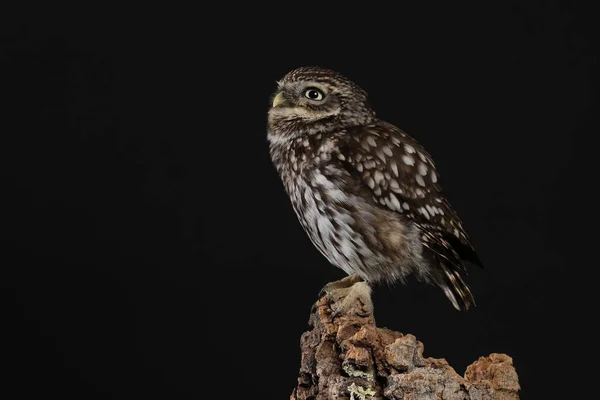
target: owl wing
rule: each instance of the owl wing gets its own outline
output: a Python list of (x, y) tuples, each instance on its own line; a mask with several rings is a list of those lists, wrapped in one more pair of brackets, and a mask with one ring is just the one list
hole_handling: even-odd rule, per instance
[(339, 147), (347, 169), (361, 180), (371, 191), (373, 198), (380, 206), (401, 214), (407, 219), (417, 224), (421, 231), (423, 245), (433, 251), (436, 255), (462, 267), (461, 259), (482, 265), (456, 213), (443, 195), (435, 165), (431, 157), (418, 142), (397, 127), (383, 121), (372, 125), (354, 128), (347, 132), (345, 144)]

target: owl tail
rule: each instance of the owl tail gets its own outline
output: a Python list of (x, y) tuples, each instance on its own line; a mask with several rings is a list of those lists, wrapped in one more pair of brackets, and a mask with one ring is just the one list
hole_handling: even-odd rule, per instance
[(438, 286), (442, 289), (455, 308), (460, 311), (465, 311), (476, 304), (469, 287), (463, 280), (459, 271), (443, 262), (439, 264), (440, 267), (433, 276), (433, 279)]

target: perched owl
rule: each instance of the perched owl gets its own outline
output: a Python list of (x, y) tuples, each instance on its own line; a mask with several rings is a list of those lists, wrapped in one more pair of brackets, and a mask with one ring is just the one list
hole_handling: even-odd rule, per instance
[(278, 84), (268, 116), (268, 138), (270, 154), (301, 224), (315, 246), (331, 263), (349, 274), (348, 286), (358, 282), (370, 283), (403, 281), (411, 272), (420, 280), (437, 284), (457, 309), (467, 309), (475, 302), (463, 277), (466, 273), (464, 260), (481, 265), (458, 216), (444, 197), (439, 183), (440, 179), (431, 157), (417, 141), (395, 126), (378, 119), (368, 103), (366, 92), (349, 80), (334, 71), (316, 67), (304, 67), (289, 72)]

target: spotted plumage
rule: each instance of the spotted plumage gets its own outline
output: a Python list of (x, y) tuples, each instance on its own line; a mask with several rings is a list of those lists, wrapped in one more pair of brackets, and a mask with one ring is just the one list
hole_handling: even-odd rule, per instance
[(330, 70), (313, 67), (294, 70), (281, 79), (269, 113), (268, 136), (271, 156), (300, 222), (315, 246), (330, 262), (350, 275), (356, 275), (368, 282), (396, 282), (413, 273), (420, 279), (438, 284), (457, 309), (467, 309), (473, 302), (473, 297), (463, 278), (466, 272), (463, 259), (480, 264), (459, 218), (443, 195), (435, 165), (431, 157), (417, 141), (398, 128), (377, 118), (368, 103), (366, 92), (349, 80)]

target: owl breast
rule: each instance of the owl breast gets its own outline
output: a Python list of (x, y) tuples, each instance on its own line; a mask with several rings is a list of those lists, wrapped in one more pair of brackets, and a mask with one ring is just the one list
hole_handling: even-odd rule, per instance
[(336, 181), (329, 179), (318, 167), (304, 172), (304, 176), (299, 175), (288, 180), (289, 184), (288, 192), (294, 209), (301, 224), (315, 246), (332, 264), (340, 268), (349, 274), (358, 273), (363, 265), (365, 257), (373, 257), (372, 253), (363, 240), (361, 236), (356, 233), (355, 227), (356, 221), (352, 211), (356, 201), (341, 190), (340, 186)]
[(316, 144), (305, 140), (296, 142), (291, 146), (271, 149), (272, 157), (279, 160), (279, 172), (298, 219), (315, 247), (326, 257), (329, 262), (349, 274), (357, 274), (367, 281), (394, 281), (410, 272), (411, 262), (420, 256), (420, 246), (417, 250), (418, 235), (414, 232), (393, 213), (384, 210), (368, 198), (357, 192), (358, 184), (348, 171), (343, 168), (339, 162), (335, 140), (327, 140)]

